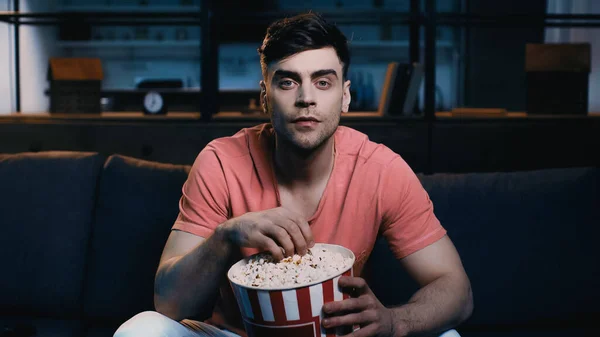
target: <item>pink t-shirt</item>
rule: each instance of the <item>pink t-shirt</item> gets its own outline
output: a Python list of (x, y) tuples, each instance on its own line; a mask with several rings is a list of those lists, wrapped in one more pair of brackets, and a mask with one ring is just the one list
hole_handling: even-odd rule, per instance
[[(315, 241), (342, 245), (352, 250), (356, 257), (354, 275), (359, 276), (379, 234), (386, 238), (395, 256), (400, 259), (433, 243), (447, 234), (434, 214), (432, 202), (415, 174), (401, 157), (385, 146), (370, 141), (366, 135), (348, 127), (339, 126), (334, 135), (335, 157), (333, 170), (315, 214), (308, 219)], [(208, 144), (199, 154), (183, 187), (183, 195), (180, 201), (180, 212), (173, 228), (203, 237), (209, 237), (218, 225), (230, 218), (252, 212), (281, 207), (273, 165), (272, 154), (274, 143), (274, 132), (271, 124), (263, 124), (250, 128), (242, 129), (233, 136), (216, 139)], [(256, 251), (243, 248), (242, 253), (246, 256)]]

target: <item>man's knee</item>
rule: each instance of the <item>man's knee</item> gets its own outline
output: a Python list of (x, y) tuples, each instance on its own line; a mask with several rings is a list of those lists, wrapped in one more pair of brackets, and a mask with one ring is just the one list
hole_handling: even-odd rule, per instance
[(449, 330), (444, 333), (438, 337), (460, 337), (460, 335), (457, 331), (453, 329), (454, 330)]
[(122, 324), (116, 332), (115, 331), (114, 337), (131, 337), (144, 336), (151, 337), (180, 336), (182, 329), (186, 332), (186, 328), (177, 322), (155, 311), (147, 311), (138, 314)]

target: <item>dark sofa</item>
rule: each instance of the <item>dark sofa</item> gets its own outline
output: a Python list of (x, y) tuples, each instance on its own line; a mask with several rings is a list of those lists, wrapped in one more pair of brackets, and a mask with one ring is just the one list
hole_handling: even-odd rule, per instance
[[(153, 309), (152, 297), (153, 279), (159, 257), (177, 212), (178, 200), (190, 167), (152, 162), (115, 155), (107, 158), (95, 153), (69, 152), (44, 152), (0, 155), (0, 254), (3, 258), (0, 276), (0, 336), (35, 330), (37, 336), (110, 336), (121, 323), (138, 312)], [(600, 266), (597, 244), (600, 231), (600, 168), (572, 168), (508, 173), (440, 174), (420, 177), (435, 205), (435, 211), (457, 246), (472, 282), (475, 300), (475, 310), (471, 318), (457, 330), (464, 336), (593, 336), (598, 329), (593, 326), (600, 317)], [(369, 263), (368, 275), (372, 288), (386, 305), (404, 303), (416, 288), (395, 262), (384, 241), (379, 239)]]

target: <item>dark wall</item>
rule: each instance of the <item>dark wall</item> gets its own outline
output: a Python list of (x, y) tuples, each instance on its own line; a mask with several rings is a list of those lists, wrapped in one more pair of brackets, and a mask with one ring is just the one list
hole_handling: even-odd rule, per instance
[[(525, 170), (558, 167), (600, 165), (600, 118), (532, 118), (512, 120), (490, 119), (440, 120), (433, 123), (431, 129), (425, 121), (370, 122), (358, 121), (342, 123), (367, 134), (373, 141), (384, 144), (403, 157), (416, 172), (484, 172)], [(54, 122), (46, 120), (27, 122), (4, 122), (0, 121), (0, 153), (55, 150), (92, 151), (107, 155), (118, 153), (143, 159), (180, 164), (191, 164), (206, 144), (215, 138), (232, 135), (242, 128), (256, 123), (219, 123), (177, 122), (173, 123), (147, 122)], [(432, 142), (429, 147), (429, 131)]]
[(432, 172), (482, 172), (528, 170), (557, 167), (600, 166), (600, 118), (590, 119), (572, 119), (550, 118), (540, 120), (532, 119), (523, 121), (519, 120), (498, 120), (491, 122), (474, 120), (462, 122), (449, 120), (436, 123), (432, 135)]
[[(117, 153), (145, 159), (180, 164), (191, 164), (202, 149), (213, 139), (232, 135), (244, 127), (255, 125), (257, 123), (165, 123), (118, 123), (84, 122), (77, 123), (40, 121), (32, 123), (0, 123), (0, 153), (13, 153), (29, 151), (64, 150), (99, 152), (108, 155)], [(417, 170), (425, 171), (427, 162), (427, 125), (422, 121), (397, 123), (349, 123), (349, 125), (369, 135), (372, 140), (381, 143), (388, 144), (391, 149), (400, 154)]]

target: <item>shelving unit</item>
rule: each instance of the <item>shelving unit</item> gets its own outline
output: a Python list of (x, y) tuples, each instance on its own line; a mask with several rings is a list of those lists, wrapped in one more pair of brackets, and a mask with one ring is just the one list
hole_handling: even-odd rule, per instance
[(84, 5), (86, 6), (78, 5), (62, 5), (58, 7), (58, 12), (84, 12), (123, 13), (163, 13), (167, 14), (174, 13), (179, 13), (200, 12), (202, 6), (194, 5), (182, 5), (178, 6), (166, 5), (157, 5), (147, 6), (139, 5), (135, 6), (129, 5), (119, 5), (118, 3), (110, 6)]
[[(56, 46), (63, 49), (92, 51), (99, 50), (134, 52), (145, 49), (154, 49), (160, 52), (175, 51), (192, 52), (201, 59), (201, 86), (204, 91), (180, 91), (189, 94), (202, 94), (202, 119), (208, 122), (220, 112), (218, 97), (219, 93), (218, 74), (214, 69), (219, 69), (219, 37), (218, 30), (233, 22), (265, 23), (281, 17), (293, 15), (295, 11), (275, 12), (248, 12), (217, 8), (212, 1), (202, 0), (200, 5), (163, 5), (141, 6), (121, 5), (115, 0), (111, 7), (94, 5), (86, 6), (59, 6), (56, 12), (38, 13), (24, 13), (19, 10), (19, 0), (13, 0), (13, 12), (0, 12), (0, 20), (14, 26), (16, 76), (15, 80), (17, 113), (21, 110), (20, 100), (19, 27), (23, 25), (57, 25), (67, 18), (75, 18), (96, 25), (192, 25), (201, 27), (201, 36), (197, 39), (191, 39), (183, 41), (168, 39), (160, 40), (117, 40), (59, 41)], [(475, 26), (507, 26), (517, 27), (542, 24), (547, 27), (600, 27), (600, 15), (545, 15), (537, 17), (527, 17), (516, 15), (479, 15), (436, 12), (436, 0), (410, 0), (410, 11), (381, 10), (327, 10), (319, 11), (327, 18), (339, 24), (357, 24), (405, 25), (409, 27), (409, 39), (405, 41), (391, 40), (353, 40), (350, 44), (353, 57), (391, 59), (398, 55), (407, 55), (410, 62), (424, 60), (425, 73), (423, 101), (424, 105), (423, 116), (426, 121), (435, 121), (436, 84), (435, 79), (436, 54), (442, 51), (451, 51), (458, 47), (453, 42), (437, 40), (436, 31), (438, 26), (470, 27)], [(420, 41), (420, 32), (424, 32), (424, 41)], [(377, 116), (369, 112), (369, 116)]]
[[(373, 40), (369, 41), (351, 41), (349, 44), (350, 51), (353, 59), (359, 59), (368, 61), (381, 62), (381, 60), (397, 60), (401, 58), (401, 55), (406, 55), (411, 46), (410, 41), (394, 40), (382, 40), (376, 41)], [(451, 50), (457, 47), (452, 42), (446, 41), (435, 41), (436, 52), (441, 52), (447, 50)], [(419, 49), (422, 53), (426, 46), (422, 43), (419, 45)]]
[[(57, 25), (77, 17), (77, 22), (85, 22), (91, 25), (105, 26), (112, 25), (120, 26), (157, 24), (166, 26), (195, 24), (201, 28), (201, 38), (182, 41), (169, 39), (159, 41), (151, 39), (117, 39), (123, 34), (115, 34), (112, 38), (92, 39), (84, 41), (58, 41), (55, 46), (65, 51), (69, 55), (87, 54), (114, 55), (130, 55), (137, 58), (141, 53), (156, 55), (163, 53), (174, 54), (178, 53), (201, 58), (201, 81), (202, 93), (198, 92), (202, 97), (202, 120), (209, 120), (220, 111), (218, 104), (218, 74), (214, 74), (214, 69), (218, 69), (219, 34), (212, 32), (229, 23), (246, 21), (255, 22), (262, 20), (269, 22), (279, 18), (283, 15), (292, 15), (294, 12), (257, 12), (239, 11), (225, 12), (221, 9), (215, 8), (212, 1), (205, 0), (199, 5), (161, 5), (143, 6), (119, 5), (118, 1), (113, 1), (111, 6), (87, 5), (58, 5), (55, 12), (21, 13), (18, 6), (18, 0), (14, 0), (14, 12), (0, 13), (0, 20), (6, 21), (14, 25), (16, 38), (20, 25)], [(411, 48), (411, 58), (417, 60), (418, 54), (408, 41), (354, 41), (351, 46), (352, 54), (358, 57), (368, 54), (392, 58), (399, 54), (405, 54)], [(363, 24), (374, 23), (381, 18), (396, 24), (409, 22), (411, 14), (407, 12), (374, 11), (373, 15), (356, 15), (357, 13), (364, 14), (364, 11), (346, 12), (336, 10), (323, 13), (326, 17), (333, 17), (336, 22), (347, 22)], [(20, 111), (20, 83), (16, 80), (17, 101), (17, 112)], [(418, 29), (420, 23), (412, 20), (413, 28)], [(175, 91), (193, 95), (196, 91)], [(19, 48), (15, 49), (15, 58), (19, 59)], [(418, 6), (413, 6), (414, 13), (418, 12)], [(17, 66), (17, 78), (21, 75)], [(412, 0), (413, 4), (418, 4), (418, 0)]]
[(90, 41), (58, 41), (57, 46), (64, 48), (76, 48), (80, 49), (85, 48), (156, 48), (193, 48), (197, 49), (201, 47), (201, 42), (199, 41), (187, 40), (189, 41), (165, 40), (160, 41), (154, 40), (94, 40)]
[[(17, 111), (13, 114), (0, 116), (4, 149), (36, 149), (73, 147), (72, 150), (96, 150), (84, 146), (97, 147), (118, 143), (134, 157), (150, 146), (167, 149), (148, 159), (189, 162), (193, 161), (202, 142), (233, 133), (241, 127), (269, 121), (262, 113), (238, 111), (219, 104), (219, 93), (232, 94), (224, 90), (219, 91), (218, 78), (220, 43), (218, 29), (232, 22), (268, 22), (294, 13), (224, 13), (210, 7), (212, 1), (203, 1), (202, 5), (184, 9), (173, 6), (148, 8), (132, 7), (64, 7), (55, 13), (20, 13), (17, 0), (14, 12), (0, 12), (0, 23), (5, 22), (14, 26), (15, 56), (17, 75), (14, 79), (17, 93)], [(456, 168), (455, 163), (465, 163), (469, 170), (495, 170), (499, 166), (519, 169), (533, 167), (536, 162), (564, 164), (561, 155), (572, 158), (574, 163), (589, 163), (594, 157), (592, 149), (597, 148), (600, 115), (578, 116), (563, 115), (547, 116), (510, 112), (503, 116), (468, 116), (436, 111), (436, 60), (442, 52), (454, 52), (457, 45), (437, 38), (437, 27), (505, 27), (518, 28), (542, 24), (548, 27), (600, 27), (600, 15), (546, 15), (538, 17), (511, 15), (467, 15), (436, 12), (436, 0), (410, 0), (410, 12), (389, 11), (324, 13), (339, 23), (406, 25), (410, 28), (408, 41), (384, 40), (355, 40), (351, 42), (353, 55), (386, 57), (402, 53), (412, 61), (424, 59), (425, 73), (423, 102), (425, 107), (421, 116), (380, 116), (375, 112), (353, 112), (343, 115), (341, 123), (363, 129), (375, 141), (386, 143), (408, 160), (411, 165), (424, 173), (445, 172)], [(19, 27), (25, 25), (56, 25), (76, 11), (79, 17), (99, 25), (124, 24), (192, 25), (201, 27), (201, 38), (185, 41), (164, 40), (160, 43), (143, 40), (113, 41), (61, 41), (56, 47), (94, 53), (101, 48), (111, 53), (124, 51), (137, 57), (139, 51), (152, 49), (162, 52), (178, 49), (196, 53), (201, 59), (201, 68), (203, 89), (163, 89), (159, 91), (201, 102), (202, 111), (171, 111), (165, 116), (149, 116), (137, 111), (106, 112), (94, 115), (28, 114), (20, 114), (19, 41)], [(140, 96), (143, 90), (103, 89), (108, 95)], [(122, 138), (113, 141), (113, 130), (121, 130)], [(257, 93), (247, 92), (238, 101), (243, 101)], [(481, 158), (481, 162), (469, 166), (473, 158)], [(60, 143), (64, 139), (75, 139), (67, 144)], [(557, 156), (556, 149), (567, 148)], [(147, 137), (151, 127), (153, 137)], [(172, 151), (176, 142), (178, 151)], [(40, 143), (43, 138), (49, 143)]]

